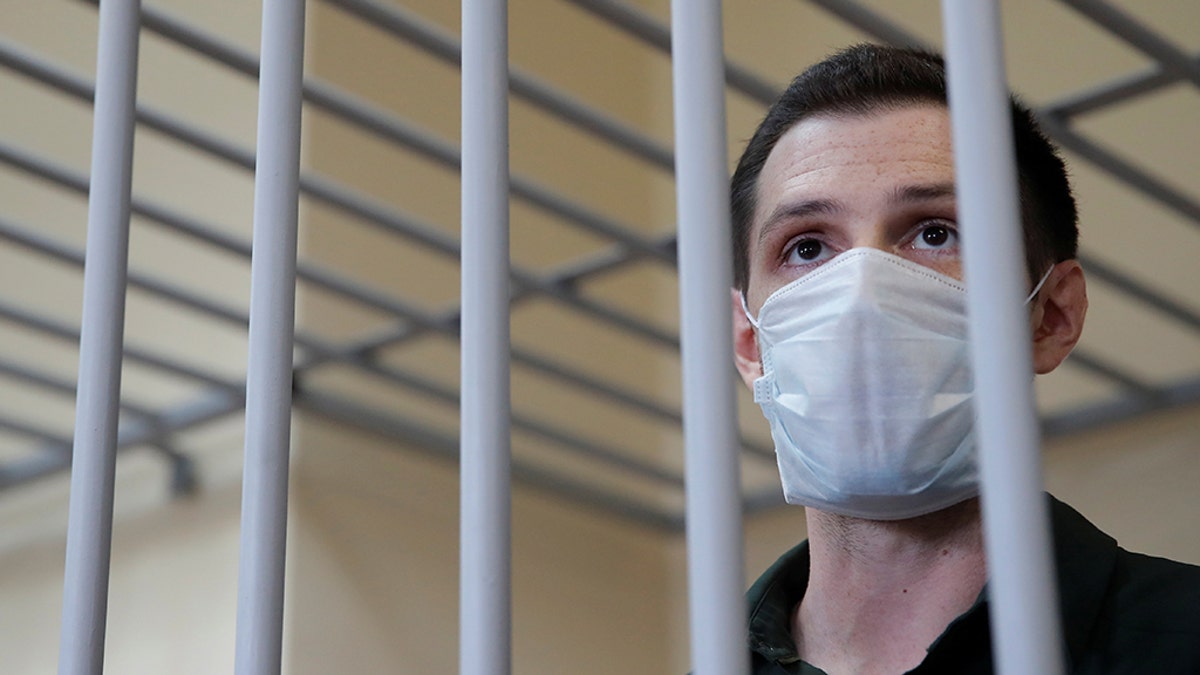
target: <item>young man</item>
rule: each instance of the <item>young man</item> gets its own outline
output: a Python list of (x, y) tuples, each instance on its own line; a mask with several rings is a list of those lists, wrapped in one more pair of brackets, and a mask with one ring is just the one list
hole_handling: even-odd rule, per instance
[[(992, 673), (983, 542), (979, 506), (965, 312), (944, 70), (938, 56), (865, 44), (840, 53), (800, 74), (769, 112), (744, 152), (732, 181), (735, 258), (734, 323), (737, 368), (770, 422), (787, 501), (806, 506), (809, 539), (785, 555), (750, 589), (750, 647), (754, 674)], [(1071, 673), (1200, 673), (1200, 568), (1126, 552), (1069, 507), (1050, 499), (1066, 652)], [(1080, 337), (1087, 303), (1083, 271), (1076, 259), (1076, 209), (1062, 162), (1025, 108), (1013, 102), (1014, 124), (1030, 292), (1028, 300), (1035, 371), (1046, 374), (1062, 363)]]

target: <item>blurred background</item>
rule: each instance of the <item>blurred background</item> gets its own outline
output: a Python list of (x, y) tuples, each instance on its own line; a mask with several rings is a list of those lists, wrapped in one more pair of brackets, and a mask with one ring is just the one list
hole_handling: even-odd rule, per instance
[[(514, 0), (510, 4), (513, 298), (512, 309), (514, 673), (681, 673), (689, 669), (683, 536), (682, 446), (667, 0)], [(453, 673), (457, 670), (459, 177), (459, 3), (440, 0), (309, 0), (308, 5), (296, 361), (284, 658), (286, 673)], [(144, 0), (121, 426), (106, 662), (112, 673), (212, 673), (232, 671), (236, 586), (260, 5), (242, 0)], [(1200, 563), (1193, 524), (1200, 515), (1200, 230), (1200, 4), (1183, 2), (1113, 3), (1013, 0), (1003, 5), (1009, 79), (1066, 151), (1082, 208), (1082, 256), (1092, 301), (1084, 337), (1072, 359), (1036, 385), (1045, 432), (1047, 487), (1132, 549)], [(95, 4), (72, 0), (5, 0), (0, 28), (0, 650), (4, 673), (53, 673), (57, 657), (87, 200), (97, 16)], [(775, 94), (802, 68), (841, 46), (866, 40), (938, 46), (942, 38), (937, 1), (744, 0), (725, 3), (730, 158), (734, 162)], [(748, 577), (805, 536), (802, 509), (783, 505), (768, 430), (747, 391), (739, 398)]]

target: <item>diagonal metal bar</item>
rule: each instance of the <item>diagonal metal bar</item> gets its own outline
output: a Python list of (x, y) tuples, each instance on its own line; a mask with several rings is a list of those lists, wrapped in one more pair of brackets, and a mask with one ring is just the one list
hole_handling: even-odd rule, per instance
[[(303, 99), (391, 142), (398, 144), (450, 169), (459, 171), (461, 162), (461, 152), (451, 144), (429, 133), (419, 130), (333, 86), (313, 78), (304, 78)], [(672, 252), (664, 251), (630, 230), (558, 194), (526, 177), (514, 175), (511, 181), (512, 193), (547, 212), (601, 236), (623, 243), (639, 254), (674, 264)], [(177, 20), (161, 10), (142, 7), (143, 27), (250, 77), (258, 77), (258, 58), (251, 53)]]
[[(663, 144), (620, 122), (584, 104), (517, 68), (510, 67), (508, 75), (510, 92), (595, 135), (667, 171), (674, 171), (672, 151)], [(335, 6), (371, 25), (419, 48), (444, 62), (457, 67), (461, 66), (461, 43), (450, 33), (399, 5), (388, 5), (372, 0), (325, 0), (326, 4)]]
[[(457, 393), (445, 389), (431, 381), (355, 356), (362, 353), (361, 348), (341, 349), (300, 332), (296, 337), (297, 344), (314, 352), (316, 356), (301, 366), (302, 372), (333, 361), (344, 361), (396, 383), (451, 402), (457, 402)], [(631, 460), (632, 453), (610, 449), (598, 444), (521, 416), (515, 416), (513, 425), (530, 433), (572, 449), (594, 454), (598, 459), (668, 482), (677, 480), (655, 465)], [(530, 354), (521, 353), (517, 356), (527, 365), (628, 405), (644, 407), (644, 411), (673, 419), (677, 414), (668, 412), (660, 405), (564, 367), (556, 367)], [(195, 309), (218, 317), (242, 327), (247, 324), (246, 315), (198, 298), (186, 291), (133, 274), (130, 281), (149, 291), (169, 297)], [(389, 309), (420, 325), (450, 334), (457, 334), (456, 323), (424, 314), (394, 299), (388, 302)], [(754, 453), (764, 456), (770, 456), (766, 449), (748, 444)], [(10, 238), (22, 239), (31, 245), (35, 240), (9, 231)], [(240, 243), (236, 248), (239, 253), (249, 256), (249, 247)], [(78, 177), (72, 183), (86, 191), (86, 182)], [(80, 256), (76, 254), (59, 257), (80, 263)], [(134, 213), (146, 212), (135, 198)], [(0, 145), (0, 160), (11, 154)], [(65, 330), (60, 326), (57, 334), (63, 335)]]
[(1117, 384), (1132, 396), (1142, 398), (1152, 397), (1156, 395), (1154, 387), (1120, 368), (1089, 352), (1085, 348), (1076, 347), (1069, 356), (1069, 363)]
[[(401, 326), (399, 336), (391, 335), (369, 347), (352, 346), (348, 349), (339, 348), (301, 332), (296, 335), (297, 344), (322, 356), (305, 363), (300, 369), (304, 371), (335, 361), (346, 361), (398, 383), (430, 393), (438, 388), (433, 383), (399, 375), (399, 371), (388, 369), (362, 357), (370, 351), (413, 335), (413, 327), (437, 331), (450, 336), (457, 336), (457, 310), (450, 316), (437, 317), (421, 311), (401, 301), (390, 298), (375, 304), (410, 322)], [(680, 419), (679, 413), (645, 397), (641, 397), (565, 366), (554, 364), (527, 351), (515, 349), (512, 356), (517, 362), (615, 401), (674, 422)], [(135, 273), (130, 273), (131, 285), (245, 329), (248, 320), (244, 313), (204, 299), (185, 289)], [(22, 230), (0, 219), (0, 237), (78, 266), (83, 264), (83, 255), (46, 238)], [(569, 436), (529, 421), (529, 431), (545, 436), (553, 436), (558, 442), (569, 442)], [(248, 245), (240, 243), (233, 247), (238, 254), (249, 257), (250, 251)], [(749, 446), (759, 454), (768, 454), (764, 448)], [(83, 180), (71, 181), (82, 188)], [(5, 153), (0, 146), (0, 157)], [(313, 277), (302, 272), (301, 276)]]
[[(512, 426), (603, 462), (673, 486), (682, 487), (682, 478), (653, 464), (634, 459), (631, 452), (612, 449), (521, 415), (514, 415)], [(430, 396), (450, 405), (458, 405), (459, 393), (433, 381), (367, 359), (355, 358), (354, 354), (301, 332), (296, 332), (296, 343), (316, 354), (310, 365), (318, 359), (323, 363), (341, 360), (394, 383)], [(131, 286), (179, 303), (201, 313), (221, 319), (244, 330), (250, 321), (245, 313), (202, 299), (188, 291), (135, 272), (129, 272), (129, 282)], [(82, 267), (83, 255), (46, 238), (20, 230), (0, 218), (0, 237), (56, 259)], [(622, 391), (564, 368), (547, 371), (577, 385), (601, 392), (631, 405), (657, 405), (652, 402), (626, 398)], [(4, 363), (0, 361), (0, 373), (5, 372)], [(147, 416), (154, 418), (155, 414), (147, 412)], [(74, 385), (65, 385), (72, 390)]]
[[(1190, 219), (1200, 223), (1200, 204), (1095, 143), (1070, 129), (1066, 119), (1055, 113), (1059, 110), (1076, 104), (1052, 104), (1038, 112), (1039, 121), (1046, 133), (1063, 147), (1079, 155), (1105, 172)], [(1185, 77), (1200, 84), (1200, 62), (1156, 37), (1146, 29), (1139, 25), (1134, 28), (1122, 28), (1128, 32), (1121, 35), (1160, 62), (1176, 77)], [(854, 13), (845, 15), (854, 18), (856, 26), (884, 40), (895, 35), (907, 35), (898, 26), (872, 11), (856, 4)], [(1117, 10), (1094, 0), (1061, 0), (1085, 12), (1107, 27), (1117, 17), (1124, 17)], [(852, 5), (848, 0), (842, 0), (841, 4)]]
[[(671, 50), (671, 37), (669, 28), (644, 11), (628, 3), (617, 0), (569, 0), (573, 4), (616, 27), (635, 36), (647, 44), (668, 55)], [(724, 66), (726, 82), (734, 89), (752, 99), (768, 105), (774, 102), (782, 89), (762, 78), (749, 69), (726, 59)]]
[[(673, 334), (573, 291), (569, 286), (560, 286), (555, 280), (543, 278), (520, 270), (513, 270), (518, 287), (527, 287), (662, 346), (677, 349), (679, 339)], [(131, 203), (132, 213), (233, 253), (249, 256), (249, 249), (243, 242), (169, 210), (135, 197)], [(457, 243), (428, 226), (412, 223), (372, 203), (346, 206), (366, 218), (376, 218), (372, 223), (398, 233), (415, 237), (421, 243), (448, 257), (457, 257)], [(0, 163), (4, 163), (85, 195), (88, 183), (86, 177), (41, 159), (13, 146), (0, 142)], [(329, 272), (318, 272), (313, 266), (302, 264), (297, 272), (301, 278), (323, 284), (331, 290), (361, 289), (352, 297), (394, 314), (400, 309), (399, 304), (382, 293), (369, 291)], [(339, 202), (346, 198), (345, 193), (335, 186), (321, 183), (327, 190), (324, 194)], [(307, 186), (312, 187), (315, 183), (308, 181)], [(300, 183), (307, 184), (303, 175)]]
[(1149, 397), (1125, 397), (1045, 417), (1042, 424), (1043, 434), (1047, 437), (1058, 437), (1123, 421), (1155, 412), (1200, 403), (1200, 378), (1190, 378), (1155, 390), (1154, 395)]
[(1130, 187), (1200, 225), (1200, 203), (1178, 190), (1138, 168), (1128, 161), (1069, 128), (1063, 120), (1047, 115), (1039, 115), (1039, 122), (1046, 133), (1066, 149), (1078, 155)]
[[(205, 398), (196, 404), (163, 414), (154, 425), (136, 423), (122, 425), (118, 431), (117, 446), (118, 453), (139, 445), (156, 445), (166, 442), (167, 436), (214, 420), (241, 410), (243, 405), (240, 397), (217, 392)], [(70, 444), (63, 446), (53, 443), (46, 443), (30, 458), (0, 466), (0, 490), (42, 478), (66, 469), (71, 465)], [(185, 482), (190, 478), (177, 475), (173, 478), (177, 486), (186, 489), (187, 485), (179, 485), (180, 478)], [(191, 467), (190, 459), (184, 466)]]
[[(1200, 57), (1183, 55), (1177, 50), (1164, 50), (1179, 68), (1165, 68), (1160, 64), (1138, 73), (1114, 79), (1084, 91), (1068, 95), (1041, 107), (1041, 113), (1066, 120), (1136, 97), (1150, 93), (1185, 78), (1185, 73), (1200, 69)], [(876, 38), (890, 44), (928, 50), (934, 48), (861, 3), (850, 0), (807, 0)], [(1151, 40), (1158, 41), (1151, 33)]]
[[(297, 343), (306, 348), (324, 353), (324, 358), (303, 364), (303, 371), (334, 360), (349, 360), (353, 356), (415, 336), (413, 326), (457, 336), (457, 310), (439, 317), (425, 313), (401, 301), (372, 292), (365, 295), (372, 305), (412, 322), (401, 327), (396, 334), (348, 349), (339, 349), (302, 334), (297, 335)], [(681, 414), (647, 398), (638, 396), (564, 366), (552, 363), (524, 350), (517, 349), (512, 353), (516, 361), (545, 374), (560, 378), (621, 403), (673, 422), (678, 422)], [(86, 192), (86, 180), (0, 144), (0, 161), (4, 161), (82, 192)], [(179, 288), (168, 288), (160, 282), (152, 283), (138, 276), (135, 280), (142, 287), (243, 327), (247, 321), (244, 315), (199, 298)], [(330, 273), (302, 263), (298, 276), (361, 300), (366, 289), (354, 287)], [(185, 222), (135, 198), (132, 211), (193, 235), (210, 229)], [(214, 238), (205, 235), (204, 240), (245, 257), (250, 255), (249, 246), (231, 237)], [(566, 299), (571, 292), (553, 277), (547, 281), (538, 281), (539, 286)], [(678, 339), (659, 330), (648, 334), (657, 341), (678, 350)], [(596, 267), (574, 267), (565, 276), (570, 282), (597, 271)], [(747, 441), (746, 446), (751, 452), (769, 458), (773, 457), (770, 449)], [(606, 307), (592, 302), (593, 311), (606, 313), (608, 319), (616, 319)], [(646, 328), (635, 324), (632, 328), (646, 334)], [(66, 258), (79, 263), (78, 254)], [(370, 365), (360, 360), (359, 367)]]
[(70, 444), (63, 445), (56, 442), (46, 442), (34, 454), (29, 457), (0, 464), (0, 491), (22, 485), (30, 482), (67, 469), (70, 465)]
[[(22, 364), (0, 357), (0, 375), (58, 393), (67, 396), (74, 397), (76, 390), (76, 385), (75, 381), (43, 372)], [(156, 411), (127, 400), (122, 400), (119, 405), (124, 411), (145, 419), (152, 419), (157, 415)]]
[(927, 50), (932, 48), (929, 44), (863, 5), (852, 0), (808, 0), (809, 4), (816, 5), (845, 22), (880, 40), (896, 46)]
[[(449, 257), (458, 256), (457, 241), (439, 232), (434, 228), (396, 214), (380, 205), (321, 178), (301, 174), (301, 189), (340, 209)], [(519, 286), (528, 286), (613, 324), (666, 346), (678, 348), (678, 340), (676, 336), (574, 292), (572, 288), (545, 281), (521, 270), (514, 270), (514, 278)], [(209, 134), (178, 123), (153, 109), (139, 106), (138, 122), (243, 168), (253, 169), (253, 154), (229, 144)], [(72, 95), (90, 100), (91, 92), (90, 84), (84, 80), (0, 42), (0, 62), (27, 76), (47, 82)], [(45, 164), (13, 150), (5, 152), (7, 161), (23, 163), (25, 170), (52, 179), (62, 173), (50, 171)], [(648, 243), (659, 257), (674, 258), (673, 246), (660, 243)], [(184, 226), (180, 217), (170, 217), (161, 209), (155, 209), (155, 220)], [(135, 203), (134, 213), (149, 215), (144, 203)], [(85, 191), (85, 181), (72, 180), (72, 186)], [(629, 251), (629, 260), (634, 255), (627, 242), (619, 251)], [(188, 233), (197, 234), (202, 228), (184, 227)], [(228, 240), (220, 244), (230, 249)], [(205, 240), (215, 241), (206, 235)]]
[(1154, 290), (1114, 267), (1092, 256), (1081, 254), (1078, 258), (1089, 277), (1098, 279), (1114, 286), (1122, 292), (1196, 331), (1200, 331), (1200, 313)]
[[(673, 487), (682, 487), (683, 481), (680, 476), (652, 463), (637, 459), (634, 452), (612, 448), (551, 426), (519, 413), (513, 413), (511, 417), (512, 427), (556, 444), (568, 451)], [(389, 366), (362, 360), (348, 359), (347, 363), (376, 375), (385, 380), (419, 392), (445, 404), (457, 407), (460, 396), (458, 391), (429, 379)], [(296, 374), (297, 381), (303, 383), (302, 375)]]
[[(41, 372), (24, 365), (0, 359), (0, 375), (25, 382), (73, 398), (76, 394), (77, 387), (74, 381)], [(191, 460), (178, 451), (163, 439), (153, 444), (153, 448), (167, 459), (173, 466), (173, 472), (186, 475), (182, 480), (187, 481), (187, 476), (191, 471)], [(121, 410), (137, 417), (138, 422), (152, 426), (157, 424), (158, 413), (144, 406), (122, 399), (118, 403)], [(53, 444), (58, 438), (41, 437), (43, 441)], [(64, 451), (69, 451), (70, 444), (68, 439), (68, 443)], [(0, 421), (0, 427), (6, 426), (4, 422)]]
[[(357, 405), (336, 396), (310, 391), (302, 387), (296, 393), (295, 404), (303, 410), (389, 438), (412, 444), (414, 449), (457, 461), (458, 453), (458, 439), (451, 435), (433, 431), (391, 412), (386, 413)], [(682, 527), (681, 518), (650, 506), (641, 505), (626, 496), (616, 494), (580, 480), (569, 478), (514, 457), (512, 474), (515, 479), (565, 498), (641, 524), (668, 531), (675, 531)]]
[[(1069, 129), (1064, 122), (1049, 115), (1042, 115), (1042, 123), (1047, 133), (1062, 145), (1133, 187), (1195, 221), (1200, 222), (1200, 205)], [(670, 45), (669, 29), (640, 10), (614, 0), (571, 0), (575, 3), (659, 49)], [(911, 46), (923, 47), (922, 41), (873, 11), (851, 0), (809, 0), (876, 37), (888, 42)], [(1115, 381), (1124, 388), (1134, 393), (1134, 398), (1145, 400), (1148, 387), (1136, 379), (1097, 358), (1081, 351), (1075, 359), (1076, 364), (1097, 374)], [(1177, 304), (1139, 284), (1132, 284), (1114, 274), (1104, 275), (1108, 270), (1102, 269), (1099, 274), (1123, 291), (1144, 300), (1154, 298), (1150, 305), (1172, 317), (1190, 324), (1189, 316), (1178, 311)], [(1181, 53), (1169, 53), (1145, 40), (1146, 46), (1170, 61), (1178, 72), (1195, 67), (1195, 61)], [(745, 88), (733, 78), (726, 78), (729, 85), (768, 104), (774, 101), (775, 93), (759, 92), (753, 87)]]
[[(164, 371), (176, 376), (205, 384), (212, 388), (225, 392), (241, 392), (241, 383), (226, 380), (193, 366), (126, 344), (124, 351), (124, 359)], [(79, 338), (79, 329), (63, 322), (8, 303), (0, 299), (0, 318), (24, 325), (33, 329), (69, 343), (78, 344)]]
[[(1148, 94), (1175, 83), (1184, 78), (1182, 72), (1164, 69), (1160, 66), (1156, 66), (1139, 73), (1118, 78), (1083, 91), (1070, 94), (1043, 106), (1041, 110), (1043, 114), (1065, 120), (1083, 115), (1123, 101)], [(1200, 67), (1200, 57), (1192, 56), (1192, 62)]]
[[(303, 172), (300, 183), (305, 193), (383, 230), (415, 242), (448, 258), (457, 259), (459, 248), (457, 240), (434, 227), (420, 222), (319, 176)], [(647, 339), (669, 347), (677, 346), (678, 340), (674, 335), (558, 285), (548, 282), (529, 272), (514, 268), (512, 276), (517, 286), (526, 286)], [(141, 104), (137, 110), (138, 122), (219, 158), (251, 171), (254, 165), (253, 153), (234, 146), (210, 134), (179, 122)], [(63, 91), (82, 99), (90, 99), (90, 85), (83, 80), (0, 42), (0, 62), (21, 73), (59, 87)], [(2, 161), (20, 165), (24, 170), (86, 191), (86, 180), (62, 180), (64, 172), (11, 147), (5, 147)], [(134, 213), (148, 216), (157, 221), (179, 227), (185, 220), (161, 208), (151, 209), (144, 202), (134, 201)], [(673, 248), (656, 242), (648, 242), (644, 244), (654, 250), (657, 256), (673, 258)], [(203, 228), (192, 227), (184, 229), (212, 243), (219, 241), (219, 235), (209, 235)], [(628, 241), (620, 245), (631, 251)], [(230, 248), (227, 241), (219, 245)]]
[(1194, 85), (1200, 87), (1200, 63), (1149, 28), (1132, 15), (1102, 0), (1059, 0), (1064, 4), (1074, 9), (1139, 51), (1158, 62), (1164, 70), (1190, 80)]
[[(450, 459), (457, 459), (457, 439), (390, 412), (384, 413), (333, 395), (310, 390), (301, 383), (296, 389), (294, 403), (298, 408), (374, 433), (411, 443), (418, 449), (435, 453)], [(640, 505), (624, 497), (577, 480), (568, 478), (518, 459), (513, 464), (514, 477), (532, 486), (641, 524), (668, 531), (682, 530), (682, 518), (653, 507)], [(157, 426), (123, 425), (118, 440), (118, 450), (161, 441), (165, 436), (179, 433), (241, 410), (241, 401), (221, 393), (209, 392), (195, 402), (164, 415)], [(0, 466), (0, 491), (64, 470), (70, 465), (69, 439), (50, 439), (30, 458)], [(15, 432), (23, 429), (14, 421)]]
[(33, 438), (53, 447), (58, 451), (65, 454), (69, 457), (73, 439), (68, 435), (52, 431), (31, 423), (0, 413), (0, 428), (18, 435)]

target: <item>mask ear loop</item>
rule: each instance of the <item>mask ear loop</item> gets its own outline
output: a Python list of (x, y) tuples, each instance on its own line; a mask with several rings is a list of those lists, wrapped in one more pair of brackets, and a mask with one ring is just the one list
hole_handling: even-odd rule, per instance
[(760, 326), (757, 320), (749, 312), (744, 292), (739, 292), (738, 297), (744, 314), (749, 322), (756, 330), (760, 330)]
[[(1028, 305), (1032, 301), (1048, 279), (1055, 266), (1052, 264), (1048, 270), (1044, 273), (1039, 281), (1024, 301), (1024, 305)], [(745, 302), (743, 298), (743, 307), (745, 307)]]

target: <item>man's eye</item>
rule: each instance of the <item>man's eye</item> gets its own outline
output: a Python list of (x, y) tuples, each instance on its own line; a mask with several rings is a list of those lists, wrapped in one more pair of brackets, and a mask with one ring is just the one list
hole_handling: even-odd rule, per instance
[(951, 227), (944, 225), (931, 225), (922, 229), (913, 242), (913, 247), (919, 249), (943, 250), (956, 247), (958, 243), (958, 236), (956, 231)]
[(803, 265), (821, 261), (831, 256), (831, 251), (819, 240), (810, 238), (806, 238), (796, 242), (788, 252), (787, 257), (787, 263), (795, 265)]

